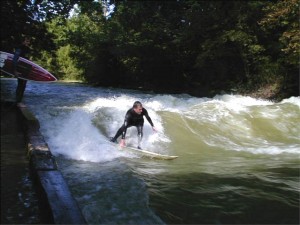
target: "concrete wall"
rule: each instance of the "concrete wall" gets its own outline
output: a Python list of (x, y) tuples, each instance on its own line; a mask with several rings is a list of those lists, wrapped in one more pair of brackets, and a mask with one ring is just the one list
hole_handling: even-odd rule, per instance
[(23, 107), (17, 107), (17, 110), (21, 113), (26, 139), (28, 154), (30, 162), (30, 170), (34, 178), (38, 193), (40, 197), (40, 207), (47, 220), (45, 223), (66, 224), (87, 224), (76, 201), (73, 197), (61, 173), (58, 169), (56, 161), (42, 135), (39, 130), (40, 126), (39, 122), (26, 106)]

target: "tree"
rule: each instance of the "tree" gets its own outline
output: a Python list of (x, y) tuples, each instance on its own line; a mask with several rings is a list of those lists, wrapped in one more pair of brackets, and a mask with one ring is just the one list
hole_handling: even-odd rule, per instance
[[(3, 50), (10, 51), (18, 37), (28, 32), (33, 36), (34, 58), (41, 65), (51, 69), (54, 74), (60, 78), (85, 80), (93, 84), (135, 88), (141, 87), (145, 90), (153, 90), (165, 92), (186, 92), (198, 95), (212, 95), (223, 90), (239, 87), (255, 89), (265, 84), (276, 82), (284, 77), (286, 87), (296, 82), (298, 69), (299, 41), (298, 1), (294, 0), (288, 1), (283, 0), (275, 1), (203, 1), (193, 0), (165, 1), (123, 1), (101, 0), (97, 1), (69, 0), (57, 1), (43, 0), (30, 1), (25, 0), (9, 1), (5, 0), (1, 8), (4, 20), (1, 30)], [(113, 11), (108, 14), (108, 10), (111, 5), (115, 6)], [(4, 12), (16, 15), (15, 18), (7, 16)], [(291, 88), (295, 94), (296, 87)]]
[(273, 4), (269, 3), (263, 10), (265, 13), (264, 17), (259, 21), (259, 23), (267, 34), (267, 39), (273, 41), (273, 44), (268, 46), (268, 50), (273, 55), (273, 59), (278, 68), (280, 68), (280, 74), (282, 78), (281, 85), (282, 92), (286, 93), (287, 96), (295, 95), (299, 95), (299, 66), (300, 44), (299, 17), (299, 1), (295, 0), (280, 0)]
[(264, 9), (266, 13), (264, 17), (260, 22), (260, 25), (267, 31), (271, 32), (271, 35), (274, 35), (274, 33), (279, 33), (278, 39), (281, 44), (281, 51), (284, 52), (287, 58), (290, 65), (297, 65), (297, 67), (299, 63), (300, 45), (300, 41), (299, 18), (299, 8), (300, 4), (298, 0), (281, 0), (274, 4), (269, 3)]
[(1, 39), (1, 49), (5, 51), (12, 52), (15, 45), (21, 43), (23, 35), (28, 35), (32, 36), (35, 32), (39, 32), (38, 22), (34, 20), (33, 15), (35, 6), (32, 1), (22, 0), (13, 1), (7, 0), (3, 0), (1, 3), (1, 33), (0, 31)]

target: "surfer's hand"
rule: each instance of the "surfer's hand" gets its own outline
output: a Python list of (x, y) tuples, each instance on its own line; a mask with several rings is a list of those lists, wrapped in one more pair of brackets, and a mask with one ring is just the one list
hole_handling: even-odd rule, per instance
[(17, 78), (22, 74), (16, 71), (14, 71), (14, 76)]
[(154, 132), (157, 132), (157, 129), (153, 126), (152, 128)]
[(125, 139), (121, 139), (120, 144), (120, 146), (121, 148), (125, 147)]

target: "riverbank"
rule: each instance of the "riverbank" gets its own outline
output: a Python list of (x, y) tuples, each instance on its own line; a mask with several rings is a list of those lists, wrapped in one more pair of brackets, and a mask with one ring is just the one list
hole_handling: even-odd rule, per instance
[[(202, 84), (196, 83), (191, 84), (189, 87), (179, 88), (176, 89), (171, 86), (166, 88), (162, 88), (150, 86), (137, 86), (133, 84), (118, 86), (103, 86), (106, 87), (111, 87), (116, 88), (129, 89), (160, 94), (180, 94), (184, 93), (192, 96), (201, 98), (203, 97), (207, 97), (211, 98), (217, 95), (228, 94), (232, 94), (251, 97), (259, 99), (270, 100), (275, 102), (279, 102), (284, 99), (289, 98), (293, 96), (300, 96), (299, 81), (289, 85), (281, 80), (276, 80), (266, 84), (262, 84), (254, 86), (244, 84), (240, 85), (236, 85), (236, 87), (227, 90), (219, 89), (215, 89), (208, 86), (203, 86)], [(94, 86), (102, 88), (103, 84), (97, 84), (85, 83), (85, 84)]]
[[(213, 90), (208, 87), (204, 88), (200, 85), (195, 84), (188, 88), (182, 89), (176, 89), (176, 90), (171, 87), (167, 90), (155, 89), (144, 86), (136, 86), (133, 84), (126, 86), (109, 86), (97, 84), (90, 83), (80, 80), (58, 80), (59, 83), (74, 83), (87, 85), (97, 87), (120, 88), (122, 89), (135, 90), (154, 93), (161, 94), (180, 94), (184, 93), (196, 97), (213, 97), (220, 94), (232, 94), (251, 97), (259, 99), (270, 100), (275, 102), (279, 102), (284, 99), (289, 98), (293, 96), (300, 96), (299, 82), (294, 84), (293, 83), (293, 87), (288, 87), (281, 82), (283, 81), (274, 81), (273, 83), (265, 84), (255, 88), (251, 88), (242, 86), (228, 90)], [(3, 76), (0, 78), (11, 79), (16, 79), (7, 76)]]

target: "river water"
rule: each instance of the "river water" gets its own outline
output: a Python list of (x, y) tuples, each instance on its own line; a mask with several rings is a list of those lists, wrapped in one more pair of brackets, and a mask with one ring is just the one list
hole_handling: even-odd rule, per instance
[[(28, 82), (24, 102), (36, 116), (40, 122), (41, 130), (52, 152), (57, 157), (58, 165), (89, 224), (299, 224), (299, 193), (300, 182), (299, 178), (300, 128), (300, 97), (292, 97), (278, 103), (236, 95), (219, 95), (212, 98), (198, 98), (183, 94), (179, 95), (158, 94), (110, 88), (98, 88), (72, 83), (42, 83)], [(159, 132), (153, 132), (148, 122), (145, 120), (142, 148), (162, 154), (179, 155), (177, 159), (168, 161), (143, 158), (118, 149), (107, 141), (107, 137), (112, 137), (123, 122), (125, 113), (136, 100), (142, 101)], [(127, 145), (137, 145), (136, 128), (128, 128), (127, 137)], [(1, 81), (1, 85), (14, 91), (15, 82), (10, 79)]]

